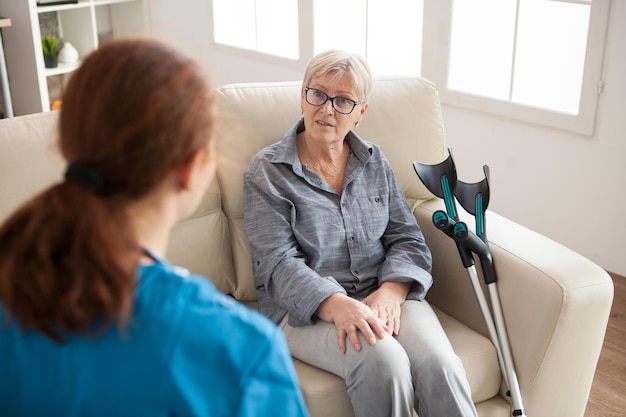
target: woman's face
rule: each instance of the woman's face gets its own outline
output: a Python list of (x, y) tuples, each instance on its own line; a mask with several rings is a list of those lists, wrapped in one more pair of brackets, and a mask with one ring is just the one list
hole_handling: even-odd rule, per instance
[[(316, 142), (323, 143), (330, 145), (344, 140), (345, 136), (357, 121), (361, 121), (368, 105), (367, 103), (357, 104), (350, 114), (343, 114), (336, 111), (333, 106), (330, 100), (326, 101), (322, 106), (316, 106), (308, 103), (305, 97), (305, 89), (301, 89), (301, 103), (303, 111), (305, 130), (305, 137)], [(361, 98), (357, 96), (350, 80), (347, 76), (336, 78), (331, 74), (320, 77), (314, 77), (307, 87), (321, 91), (330, 97), (340, 97), (349, 99), (355, 102), (360, 102)]]

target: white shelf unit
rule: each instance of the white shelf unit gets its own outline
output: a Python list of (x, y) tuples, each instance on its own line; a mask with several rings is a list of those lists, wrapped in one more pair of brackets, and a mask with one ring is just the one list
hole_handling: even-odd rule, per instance
[(141, 36), (149, 34), (149, 24), (147, 0), (80, 0), (76, 3), (55, 5), (38, 6), (35, 0), (10, 0), (7, 5), (4, 1), (0, 12), (13, 20), (12, 28), (3, 32), (7, 65), (15, 115), (20, 115), (50, 110), (50, 103), (48, 87), (48, 77), (66, 75), (77, 69), (80, 63), (69, 65), (61, 64), (56, 68), (45, 68), (41, 43), (40, 14), (51, 12), (57, 13), (60, 38), (66, 42), (70, 42), (78, 51), (81, 59), (97, 48), (102, 39), (125, 36)]

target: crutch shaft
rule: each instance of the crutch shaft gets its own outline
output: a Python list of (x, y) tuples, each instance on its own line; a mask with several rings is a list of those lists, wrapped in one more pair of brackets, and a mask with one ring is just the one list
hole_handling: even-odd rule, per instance
[(494, 282), (488, 286), (493, 309), (498, 337), (502, 351), (503, 358), (509, 384), (508, 384), (511, 395), (512, 402), (514, 407), (513, 416), (526, 415), (522, 401), (521, 392), (516, 374), (505, 324), (496, 283)]
[(505, 370), (505, 364), (500, 343), (498, 338), (498, 334), (496, 329), (494, 320), (490, 310), (482, 288), (478, 278), (478, 275), (475, 266), (472, 266), (467, 269), (469, 277), (479, 304), (480, 309), (488, 331), (490, 339), (496, 350), (498, 360), (500, 367), (501, 373), (507, 387), (509, 387), (508, 376), (507, 372)]

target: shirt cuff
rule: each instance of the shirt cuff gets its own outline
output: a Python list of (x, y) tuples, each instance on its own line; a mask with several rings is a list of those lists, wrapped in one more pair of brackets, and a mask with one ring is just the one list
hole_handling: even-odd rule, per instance
[(333, 294), (340, 293), (347, 294), (344, 288), (332, 277), (322, 277), (323, 279), (315, 289), (314, 293), (309, 294), (305, 297), (301, 297), (294, 307), (295, 308), (290, 309), (288, 317), (288, 324), (292, 327), (296, 327), (314, 324), (314, 316), (320, 304)]
[(406, 299), (423, 301), (433, 282), (432, 275), (427, 271), (415, 265), (403, 265), (403, 268), (382, 268), (379, 272), (379, 285), (385, 282), (411, 282), (412, 284)]

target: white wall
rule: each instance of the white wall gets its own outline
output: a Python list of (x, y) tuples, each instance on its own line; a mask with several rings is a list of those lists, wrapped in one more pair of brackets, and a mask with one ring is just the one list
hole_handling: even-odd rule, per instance
[[(626, 130), (626, 25), (626, 0), (613, 0), (610, 13), (604, 69), (605, 90), (600, 99), (595, 135), (589, 137), (509, 120), (449, 106), (443, 108), (448, 143), (452, 147), (460, 179), (470, 183), (482, 179), (482, 164), (490, 165), (492, 183), (490, 209), (536, 231), (542, 233), (584, 255), (608, 270), (626, 276)], [(238, 53), (211, 44), (211, 13), (209, 0), (150, 0), (152, 31), (193, 56), (207, 67), (214, 86), (235, 82), (301, 80), (304, 69), (302, 64), (285, 65), (284, 61), (252, 54)]]

